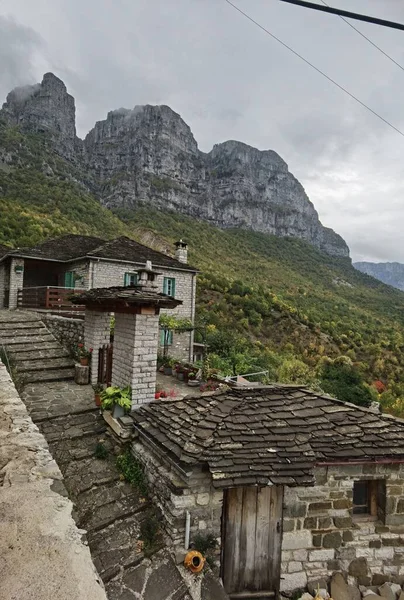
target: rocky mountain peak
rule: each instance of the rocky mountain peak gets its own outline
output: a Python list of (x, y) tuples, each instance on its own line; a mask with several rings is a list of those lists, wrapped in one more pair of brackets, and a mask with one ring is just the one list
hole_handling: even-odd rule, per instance
[(238, 141), (230, 140), (215, 145), (209, 153), (201, 152), (189, 126), (179, 115), (166, 105), (136, 106), (132, 109), (122, 108), (110, 111), (105, 119), (97, 122), (83, 142), (76, 137), (74, 98), (68, 94), (65, 83), (51, 73), (47, 73), (40, 84), (15, 89), (9, 94), (1, 112), (10, 122), (35, 133), (50, 135), (55, 151), (80, 167), (79, 172), (83, 182), (99, 199), (101, 203), (111, 208), (133, 208), (146, 204), (158, 209), (176, 211), (211, 223), (222, 228), (244, 228), (280, 236), (297, 237), (332, 255), (349, 256), (349, 248), (340, 236), (322, 225), (315, 209), (298, 180), (289, 172), (287, 163), (273, 150), (260, 150)]
[(46, 73), (41, 83), (29, 86), (17, 87), (8, 94), (6, 101), (3, 105), (2, 110), (3, 115), (13, 124), (21, 126), (24, 130), (36, 133), (45, 133), (50, 136), (57, 151), (70, 160), (74, 158), (76, 148), (75, 103), (73, 96), (68, 93), (64, 82), (52, 73)]

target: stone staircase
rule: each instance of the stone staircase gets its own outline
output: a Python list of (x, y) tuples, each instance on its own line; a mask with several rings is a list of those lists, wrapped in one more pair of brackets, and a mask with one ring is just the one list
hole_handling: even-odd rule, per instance
[(48, 330), (38, 316), (32, 313), (19, 311), (0, 311), (0, 345), (6, 348), (7, 353), (15, 367), (16, 372), (21, 378), (24, 384), (31, 383), (70, 380), (74, 379), (74, 361), (63, 347)]

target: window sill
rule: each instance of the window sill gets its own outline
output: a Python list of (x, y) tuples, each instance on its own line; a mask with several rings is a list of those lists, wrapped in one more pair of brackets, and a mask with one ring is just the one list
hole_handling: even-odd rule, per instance
[(371, 522), (376, 522), (379, 520), (377, 516), (367, 515), (369, 514), (365, 514), (363, 515), (354, 515), (353, 514), (352, 519), (354, 523)]

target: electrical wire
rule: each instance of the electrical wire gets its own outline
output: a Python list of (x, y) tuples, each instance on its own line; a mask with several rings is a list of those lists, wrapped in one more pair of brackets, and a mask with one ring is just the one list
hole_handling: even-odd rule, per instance
[(404, 137), (404, 132), (395, 126), (371, 108), (341, 85), (312, 63), (275, 35), (233, 3), (231, 0), (223, 0), (247, 19), (279, 43), (290, 51), (304, 62), (350, 97), (367, 110), (399, 134)]
[[(386, 57), (403, 71), (404, 71), (404, 67), (400, 64), (382, 49), (364, 34), (352, 24), (344, 17), (340, 15), (338, 15), (340, 19), (341, 19), (350, 27), (366, 40)], [(321, 2), (326, 6), (330, 6), (324, 1), (326, 0), (321, 0)]]

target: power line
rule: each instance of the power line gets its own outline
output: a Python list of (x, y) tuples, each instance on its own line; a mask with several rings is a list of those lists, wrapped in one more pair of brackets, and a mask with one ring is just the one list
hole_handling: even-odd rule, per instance
[(226, 2), (251, 22), (279, 43), (286, 48), (333, 84), (367, 110), (386, 124), (402, 136), (404, 137), (404, 133), (399, 129), (384, 118), (341, 85), (288, 45), (276, 36), (233, 3), (231, 0), (223, 0)]
[(322, 6), (315, 3), (304, 0), (281, 0), (279, 1), (299, 6), (345, 17), (363, 21), (395, 29), (404, 30), (404, 24), (377, 18), (357, 13), (355, 13), (336, 8), (331, 7), (327, 5), (326, 6)]
[[(404, 67), (395, 60), (388, 54), (370, 39), (358, 29), (347, 20), (347, 19), (340, 15), (338, 15), (344, 22), (366, 40), (386, 57), (392, 62), (397, 65), (400, 69), (404, 71)], [(320, 0), (325, 6), (329, 6), (324, 0)]]

